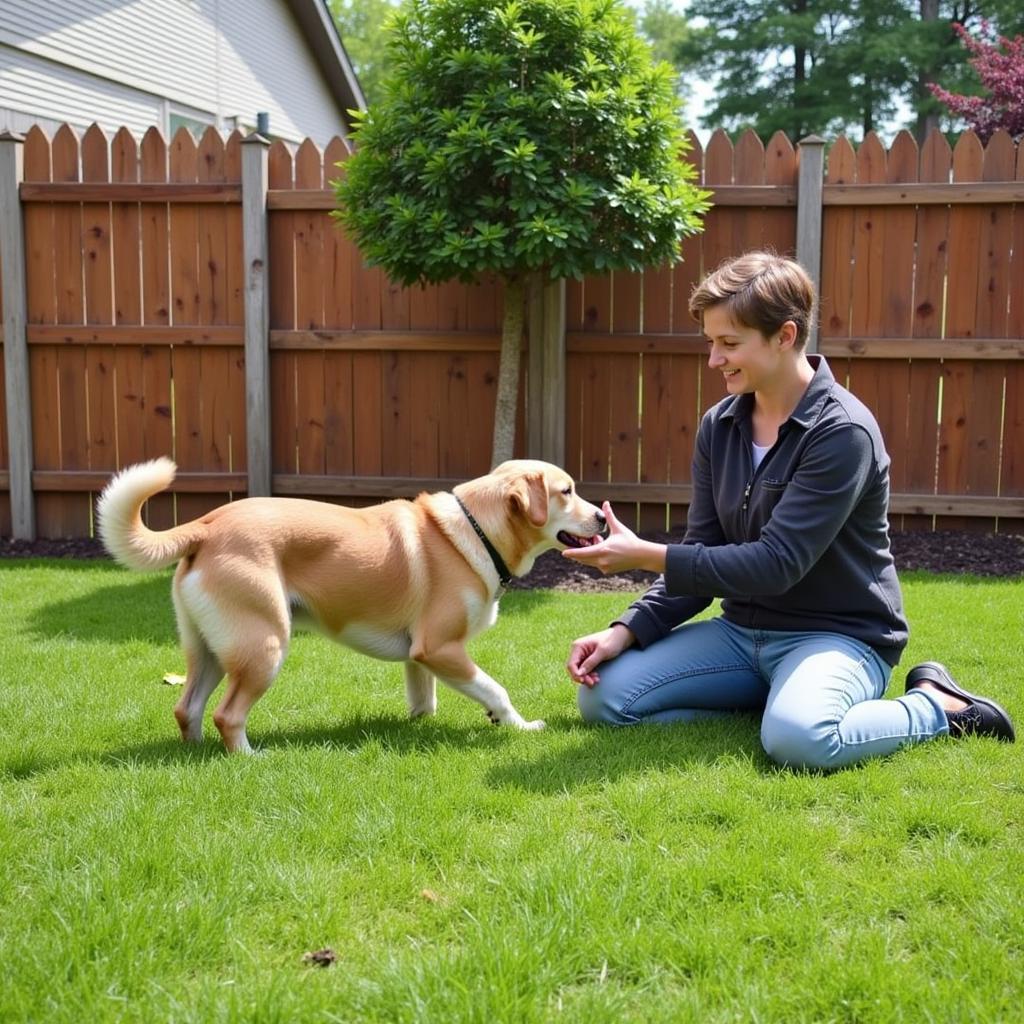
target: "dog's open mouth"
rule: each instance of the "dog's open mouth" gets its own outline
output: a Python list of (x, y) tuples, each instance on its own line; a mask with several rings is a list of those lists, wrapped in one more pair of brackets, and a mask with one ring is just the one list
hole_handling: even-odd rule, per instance
[(582, 548), (591, 546), (600, 543), (602, 537), (598, 535), (586, 536), (578, 535), (562, 530), (557, 535), (557, 540), (568, 548)]

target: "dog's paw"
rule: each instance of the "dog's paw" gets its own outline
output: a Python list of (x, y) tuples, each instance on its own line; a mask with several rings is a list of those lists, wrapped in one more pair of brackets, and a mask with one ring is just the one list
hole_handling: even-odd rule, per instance
[(539, 731), (544, 729), (546, 725), (545, 721), (541, 720), (534, 720), (532, 721), (524, 721), (520, 728), (526, 731)]

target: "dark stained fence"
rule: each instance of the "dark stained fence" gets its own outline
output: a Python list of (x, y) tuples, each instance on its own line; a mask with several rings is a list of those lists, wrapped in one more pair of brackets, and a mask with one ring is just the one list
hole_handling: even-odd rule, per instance
[[(152, 128), (139, 143), (124, 129), (108, 140), (95, 126), (80, 139), (65, 126), (51, 139), (34, 128), (23, 143), (24, 286), (32, 437), (32, 497), (39, 536), (89, 536), (95, 495), (116, 468), (164, 453), (175, 457), (181, 473), (172, 493), (151, 500), (147, 518), (156, 527), (192, 518), (248, 489), (241, 139), (208, 130), (198, 142), (184, 129), (168, 143)], [(820, 352), (879, 418), (892, 456), (894, 527), (1024, 530), (1024, 149), (999, 132), (984, 146), (969, 132), (952, 149), (937, 132), (920, 148), (903, 132), (889, 150), (872, 134), (856, 149), (843, 137), (829, 147), (822, 195)], [(309, 140), (293, 152), (279, 142), (269, 148), (267, 198), (271, 478), (273, 492), (361, 502), (414, 493), (485, 472), (489, 465), (502, 305), (501, 281), (401, 289), (372, 269), (332, 220), (332, 181), (349, 152), (337, 138), (321, 151)], [(686, 308), (693, 285), (724, 258), (756, 246), (795, 251), (800, 154), (780, 132), (765, 144), (750, 131), (735, 142), (717, 131), (704, 149), (692, 136), (689, 158), (714, 200), (703, 234), (684, 240), (678, 266), (571, 281), (566, 288), (565, 464), (592, 498), (609, 497), (627, 522), (649, 530), (681, 525), (690, 493), (690, 460), (701, 412), (725, 394), (719, 375), (706, 370), (706, 344)], [(0, 387), (0, 533), (11, 531), (8, 416)], [(521, 411), (518, 451), (529, 450)]]

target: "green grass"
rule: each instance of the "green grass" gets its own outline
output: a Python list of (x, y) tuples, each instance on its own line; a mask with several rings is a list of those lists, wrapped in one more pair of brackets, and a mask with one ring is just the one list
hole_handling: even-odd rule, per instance
[[(507, 594), (497, 627), (474, 643), (474, 655), (507, 687), (523, 716), (547, 718), (548, 730), (528, 735), (491, 727), (477, 707), (441, 688), (435, 719), (406, 722), (400, 668), (367, 660), (314, 637), (297, 637), (283, 674), (249, 719), (259, 758), (226, 757), (214, 730), (199, 749), (182, 746), (170, 711), (179, 691), (160, 682), (164, 672), (181, 672), (166, 574), (139, 577), (104, 564), (0, 563), (0, 1021), (293, 1021), (886, 1022), (1019, 1021), (1024, 990), (1024, 787), (1018, 747), (983, 740), (935, 742), (828, 777), (776, 769), (761, 752), (754, 717), (625, 732), (582, 726), (562, 667), (570, 638), (604, 624), (626, 602), (624, 595)], [(1021, 582), (913, 575), (904, 580), (914, 639), (903, 664), (938, 657), (1024, 719)], [(326, 970), (303, 963), (303, 952), (332, 947), (339, 959)]]

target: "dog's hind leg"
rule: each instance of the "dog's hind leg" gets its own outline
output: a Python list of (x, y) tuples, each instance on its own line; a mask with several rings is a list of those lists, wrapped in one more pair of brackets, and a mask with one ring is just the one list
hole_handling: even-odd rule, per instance
[(255, 621), (240, 629), (238, 636), (244, 639), (229, 653), (225, 653), (221, 660), (227, 671), (228, 681), (226, 694), (214, 712), (214, 721), (229, 752), (253, 753), (246, 734), (246, 723), (251, 708), (271, 685), (279, 670), (286, 654), (288, 635), (287, 628), (260, 621)]
[(436, 685), (433, 673), (423, 665), (409, 661), (404, 663), (406, 695), (411, 718), (434, 714), (436, 710)]
[(198, 743), (202, 738), (204, 712), (210, 696), (224, 674), (224, 670), (198, 628), (179, 585), (179, 581), (184, 577), (184, 572), (179, 569), (172, 592), (181, 646), (186, 656), (187, 672), (184, 691), (173, 711), (184, 741)]
[(202, 742), (203, 716), (210, 696), (223, 676), (224, 671), (219, 662), (201, 639), (197, 643), (186, 645), (187, 674), (184, 692), (173, 710), (184, 742)]

